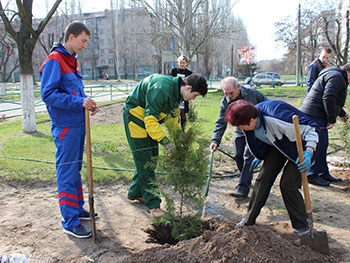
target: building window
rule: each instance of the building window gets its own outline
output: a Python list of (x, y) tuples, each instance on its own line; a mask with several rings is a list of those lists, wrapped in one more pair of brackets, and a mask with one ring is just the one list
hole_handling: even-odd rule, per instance
[(98, 21), (99, 25), (103, 25), (103, 19), (99, 19)]
[(100, 42), (100, 46), (103, 46), (104, 44), (104, 39), (100, 39), (99, 44)]
[(100, 49), (100, 54), (104, 54), (104, 49)]
[(113, 59), (109, 59), (109, 65), (113, 65)]
[(101, 65), (105, 65), (105, 59), (101, 59)]

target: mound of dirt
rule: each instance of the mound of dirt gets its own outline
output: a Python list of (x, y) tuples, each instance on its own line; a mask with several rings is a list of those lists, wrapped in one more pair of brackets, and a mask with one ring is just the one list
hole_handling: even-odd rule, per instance
[(221, 228), (216, 231), (207, 231), (202, 235), (194, 239), (181, 242), (172, 247), (152, 248), (138, 253), (131, 256), (124, 261), (128, 263), (139, 262), (150, 262), (185, 263), (189, 262), (193, 263), (222, 262), (267, 262), (271, 263), (290, 262), (313, 262), (317, 263), (322, 262), (338, 262), (336, 258), (332, 256), (326, 256), (312, 250), (308, 247), (304, 246), (300, 246), (299, 237), (289, 234), (284, 234), (275, 230), (271, 227), (261, 226), (250, 226), (238, 229), (234, 229), (233, 224), (222, 224)]

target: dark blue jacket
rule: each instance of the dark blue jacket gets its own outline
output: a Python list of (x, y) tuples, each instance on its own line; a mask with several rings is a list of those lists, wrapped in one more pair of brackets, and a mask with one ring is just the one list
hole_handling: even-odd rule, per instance
[(269, 145), (272, 145), (290, 160), (295, 162), (298, 156), (296, 145), (296, 138), (294, 130), (293, 119), (292, 120), (293, 115), (298, 115), (300, 132), (304, 149), (309, 146), (316, 150), (316, 147), (318, 142), (320, 130), (317, 124), (308, 117), (305, 114), (286, 102), (277, 100), (269, 100), (257, 104), (259, 121), (264, 131), (264, 139), (269, 141), (269, 144), (256, 137), (254, 131), (245, 131), (245, 133), (250, 150), (255, 157), (259, 159), (264, 159)]
[(307, 91), (309, 92), (312, 86), (316, 80), (319, 74), (325, 67), (325, 66), (319, 58), (318, 58), (309, 65), (307, 69)]

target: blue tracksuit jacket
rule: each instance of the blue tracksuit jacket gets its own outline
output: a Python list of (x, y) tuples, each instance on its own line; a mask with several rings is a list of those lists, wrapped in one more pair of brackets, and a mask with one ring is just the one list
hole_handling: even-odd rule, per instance
[[(309, 146), (315, 149), (318, 142), (318, 135), (320, 131), (318, 125), (302, 112), (286, 102), (277, 100), (271, 100), (258, 103), (256, 106), (259, 111), (258, 117), (261, 124), (263, 126), (265, 139), (269, 142), (269, 144), (274, 146), (291, 161), (295, 162), (298, 157), (296, 145), (296, 139), (292, 117), (298, 114), (300, 131), (304, 148)], [(259, 159), (264, 159), (268, 146), (269, 145), (256, 137), (253, 131), (245, 131), (245, 133), (249, 147), (254, 156)]]

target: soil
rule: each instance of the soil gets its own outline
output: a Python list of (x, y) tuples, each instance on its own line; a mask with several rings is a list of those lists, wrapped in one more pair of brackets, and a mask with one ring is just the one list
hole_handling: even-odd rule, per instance
[[(234, 230), (234, 226), (246, 213), (250, 195), (245, 199), (236, 199), (228, 195), (233, 190), (238, 181), (237, 177), (232, 176), (233, 161), (230, 157), (215, 152), (212, 177), (206, 202), (205, 219), (215, 225), (215, 230), (208, 230), (196, 238), (180, 242), (175, 245), (164, 245), (149, 242), (150, 238), (146, 230), (152, 227), (152, 220), (146, 207), (136, 201), (131, 203), (126, 197), (128, 185), (119, 184), (106, 186), (94, 185), (94, 195), (95, 211), (99, 213), (99, 218), (96, 222), (96, 239), (78, 239), (64, 234), (60, 222), (60, 216), (57, 200), (56, 186), (39, 184), (27, 185), (11, 182), (1, 182), (0, 187), (0, 256), (17, 253), (25, 254), (31, 262), (65, 262), (76, 263), (99, 262), (108, 263), (161, 262), (174, 263), (189, 262), (193, 263), (224, 262), (350, 262), (350, 225), (349, 221), (350, 201), (350, 172), (340, 159), (345, 153), (337, 152), (329, 156), (329, 164), (333, 176), (340, 177), (344, 181), (327, 187), (310, 186), (314, 226), (318, 230), (326, 230), (330, 249), (330, 255), (324, 255), (306, 246), (300, 245), (299, 237), (294, 234), (279, 191), (277, 178), (267, 202), (255, 225)], [(103, 107), (100, 113), (91, 119), (91, 124), (102, 123), (120, 123), (121, 119), (117, 120), (115, 112), (121, 112), (121, 103)], [(85, 187), (86, 208), (88, 208), (87, 194), (87, 186)], [(89, 228), (91, 223), (87, 221), (83, 224)]]

